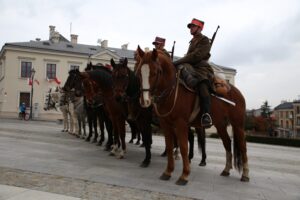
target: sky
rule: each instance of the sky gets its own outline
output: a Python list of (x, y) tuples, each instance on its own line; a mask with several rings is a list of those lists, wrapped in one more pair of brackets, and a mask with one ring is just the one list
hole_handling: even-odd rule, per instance
[(70, 33), (78, 35), (78, 43), (96, 45), (98, 40), (108, 40), (108, 46), (119, 48), (124, 44), (129, 43), (128, 48), (134, 51), (139, 44), (142, 48), (148, 47), (153, 48), (152, 43), (156, 35), (166, 38), (166, 49), (171, 50), (174, 41), (176, 41), (175, 56), (182, 56), (186, 53), (191, 37), (187, 25), (194, 17), (206, 22), (202, 33), (208, 37), (212, 36), (218, 25), (220, 27), (212, 48), (210, 61), (220, 65), (236, 69), (235, 84), (245, 96), (247, 109), (258, 109), (266, 100), (272, 109), (280, 104), (283, 100), (292, 101), (300, 98), (300, 0), (294, 0), (194, 0), (103, 0), (62, 0), (58, 1), (48, 0), (0, 0), (0, 46), (10, 42), (25, 42), (39, 38), (46, 41), (49, 37), (49, 25), (54, 25), (57, 31), (68, 39), (70, 38)]

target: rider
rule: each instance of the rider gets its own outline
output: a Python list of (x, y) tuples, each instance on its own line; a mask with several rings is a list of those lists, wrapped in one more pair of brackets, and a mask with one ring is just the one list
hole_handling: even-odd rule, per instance
[[(199, 95), (201, 100), (201, 106), (202, 112), (201, 123), (203, 127), (210, 127), (212, 124), (212, 120), (210, 114), (210, 107), (211, 103), (210, 94), (210, 89), (213, 89), (211, 84), (214, 72), (211, 66), (207, 62), (210, 56), (210, 50), (211, 46), (209, 38), (205, 36), (201, 33), (204, 26), (204, 22), (195, 18), (186, 26), (190, 29), (190, 33), (193, 37), (190, 43), (189, 48), (185, 56), (181, 58), (173, 63), (177, 69), (183, 68), (182, 72), (184, 79), (187, 79), (191, 86), (195, 88)], [(191, 77), (188, 73), (185, 68), (187, 65), (192, 66), (195, 71), (195, 77)]]
[(155, 41), (151, 43), (155, 46), (156, 51), (157, 50), (160, 50), (161, 51), (166, 55), (169, 57), (171, 57), (168, 51), (164, 48), (165, 44), (165, 40), (166, 42), (165, 38), (162, 38), (157, 36), (155, 39)]
[(25, 119), (26, 105), (24, 101), (19, 107), (19, 110), (21, 114), (23, 120), (24, 119)]

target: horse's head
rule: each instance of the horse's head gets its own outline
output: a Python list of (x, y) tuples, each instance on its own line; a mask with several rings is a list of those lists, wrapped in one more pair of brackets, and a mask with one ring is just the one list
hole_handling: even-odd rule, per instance
[(66, 92), (74, 91), (76, 96), (82, 96), (83, 94), (83, 90), (82, 81), (80, 75), (80, 73), (78, 69), (74, 69), (76, 70), (71, 70), (69, 71), (69, 75), (65, 83), (64, 87), (63, 87)]
[(111, 65), (113, 69), (112, 73), (113, 85), (114, 95), (117, 101), (121, 101), (126, 95), (126, 90), (128, 86), (129, 80), (129, 75), (130, 71), (128, 67), (127, 66), (128, 61), (127, 58), (125, 58), (121, 60), (120, 61), (118, 64), (115, 63), (113, 59), (111, 59)]
[(94, 98), (98, 93), (99, 92), (98, 89), (97, 85), (95, 81), (91, 79), (90, 74), (90, 72), (81, 72), (79, 75), (81, 79), (84, 93), (84, 97), (85, 96), (88, 103), (93, 104)]
[(152, 98), (159, 97), (164, 94), (167, 89), (173, 84), (176, 77), (175, 74), (176, 71), (172, 63), (170, 58), (166, 56), (161, 52), (153, 48), (153, 51), (145, 52), (138, 46), (137, 52), (137, 56), (140, 58), (136, 73), (139, 76), (141, 85), (141, 92), (140, 103), (142, 107), (149, 107), (152, 103)]
[(54, 95), (56, 92), (57, 94), (56, 89), (57, 88), (49, 88), (48, 93), (46, 95), (44, 107), (43, 109), (46, 111), (53, 109), (56, 109), (56, 106), (57, 100)]

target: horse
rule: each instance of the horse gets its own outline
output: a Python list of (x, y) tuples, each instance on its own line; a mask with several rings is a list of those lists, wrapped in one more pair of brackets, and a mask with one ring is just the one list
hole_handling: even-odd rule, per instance
[[(140, 100), (140, 104), (144, 107), (154, 106), (156, 112), (159, 117), (161, 126), (164, 131), (168, 160), (166, 168), (160, 177), (161, 180), (169, 180), (174, 170), (174, 159), (172, 155), (173, 143), (173, 138), (175, 134), (179, 143), (183, 166), (182, 174), (175, 183), (178, 185), (186, 185), (188, 182), (188, 177), (190, 173), (190, 164), (188, 158), (188, 126), (201, 127), (200, 117), (199, 113), (191, 123), (190, 118), (194, 108), (198, 95), (194, 92), (192, 92), (179, 83), (179, 75), (171, 60), (160, 52), (156, 50), (145, 52), (138, 46), (137, 52), (140, 58), (137, 74), (140, 78), (142, 94)], [(218, 133), (222, 140), (226, 153), (226, 162), (225, 167), (221, 174), (223, 176), (229, 176), (232, 168), (232, 163), (231, 140), (227, 132), (228, 121), (233, 129), (234, 163), (235, 167), (240, 171), (242, 170), (242, 176), (240, 180), (245, 182), (249, 182), (249, 172), (246, 143), (244, 129), (245, 113), (246, 107), (244, 98), (240, 91), (231, 84), (231, 88), (226, 97), (231, 101), (235, 102), (235, 106), (231, 105), (226, 102), (221, 100), (215, 96), (212, 96), (211, 103), (211, 113), (213, 124), (216, 128)]]
[[(117, 65), (112, 58), (111, 61), (111, 65), (113, 69), (112, 73), (114, 89), (114, 95), (117, 101), (123, 101), (127, 102), (128, 106), (128, 110), (132, 113), (133, 119), (137, 122), (138, 126), (142, 133), (142, 139), (145, 144), (146, 156), (145, 160), (141, 164), (142, 167), (146, 167), (150, 164), (151, 152), (150, 150), (152, 138), (152, 128), (151, 123), (156, 124), (152, 121), (157, 117), (153, 115), (153, 110), (151, 106), (147, 108), (143, 108), (139, 103), (140, 91), (140, 83), (138, 78), (135, 74), (127, 65), (128, 61), (126, 57)], [(205, 132), (203, 132), (197, 128), (196, 132), (198, 136), (198, 145), (202, 153), (202, 157), (201, 161), (199, 165), (202, 166), (206, 165), (205, 137)], [(193, 159), (194, 134), (190, 128), (189, 133), (189, 148), (190, 146), (189, 155), (189, 160)], [(177, 147), (174, 152), (175, 159), (179, 159)]]
[(96, 95), (92, 100), (86, 100), (86, 98), (84, 95), (84, 90), (80, 76), (78, 75), (79, 71), (80, 70), (70, 70), (69, 75), (65, 83), (64, 88), (68, 91), (69, 91), (73, 90), (74, 94), (77, 94), (77, 96), (83, 96), (84, 104), (84, 111), (81, 111), (87, 113), (89, 128), (89, 133), (87, 139), (86, 137), (86, 141), (90, 141), (91, 138), (93, 133), (92, 129), (94, 128), (94, 133), (95, 137), (93, 142), (97, 142), (98, 137), (97, 124), (97, 119), (99, 120), (101, 135), (100, 139), (98, 143), (101, 146), (105, 138), (104, 137), (104, 122), (108, 133), (108, 140), (106, 144), (105, 150), (109, 150), (113, 142), (112, 133), (112, 127), (110, 119), (107, 116), (103, 108), (103, 103), (102, 99), (101, 94)]
[[(92, 101), (96, 94), (102, 93), (103, 97), (104, 106), (112, 122), (113, 126), (114, 139), (111, 152), (111, 155), (116, 155), (119, 159), (123, 159), (126, 151), (125, 136), (125, 122), (127, 114), (124, 105), (119, 104), (113, 97), (112, 84), (112, 79), (111, 70), (104, 67), (93, 71), (82, 72), (76, 71), (76, 76), (80, 78), (81, 83), (83, 84), (85, 96), (88, 101)], [(128, 122), (132, 130), (136, 128), (134, 124), (129, 121)], [(118, 152), (120, 145), (121, 147), (120, 153)]]
[[(68, 97), (61, 87), (57, 86), (58, 87), (51, 87), (47, 93), (45, 102), (44, 109), (46, 111), (54, 109), (57, 111), (58, 109), (62, 112), (63, 116), (63, 121), (64, 127), (62, 131), (63, 132), (68, 132), (70, 127), (73, 127), (73, 121), (71, 117), (71, 113), (69, 111), (69, 102)], [(69, 118), (70, 120), (70, 126), (69, 123)]]
[(132, 118), (136, 123), (142, 135), (142, 139), (145, 149), (146, 154), (144, 159), (140, 166), (143, 167), (148, 167), (151, 161), (151, 155), (152, 133), (152, 128), (151, 124), (152, 120), (152, 107), (142, 108), (139, 103), (140, 92), (139, 79), (135, 76), (134, 72), (129, 69), (127, 65), (128, 61), (126, 57), (121, 62), (117, 64), (112, 58), (111, 61), (112, 71), (113, 87), (113, 91), (115, 99), (120, 103), (125, 102), (132, 117)]

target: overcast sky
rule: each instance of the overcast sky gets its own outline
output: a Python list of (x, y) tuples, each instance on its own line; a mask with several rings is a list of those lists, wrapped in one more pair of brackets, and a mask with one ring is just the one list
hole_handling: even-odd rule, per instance
[(212, 55), (210, 60), (217, 64), (237, 69), (236, 85), (245, 96), (248, 109), (257, 109), (267, 100), (272, 109), (280, 104), (282, 100), (296, 100), (300, 94), (300, 0), (294, 0), (184, 0), (104, 0), (62, 0), (58, 1), (48, 0), (0, 0), (0, 44), (1, 48), (7, 42), (24, 42), (38, 38), (46, 41), (49, 37), (49, 25), (55, 25), (57, 30), (69, 40), (70, 33), (79, 35), (77, 43), (97, 45), (97, 39), (108, 40), (109, 47), (121, 47), (122, 44), (129, 43), (128, 48), (134, 50), (139, 45), (143, 47), (153, 47), (151, 43), (157, 35), (167, 39), (166, 48), (170, 50), (174, 40), (176, 41), (175, 56), (183, 56), (187, 49), (191, 36), (186, 26), (194, 17), (205, 21), (204, 34), (211, 37), (217, 26), (221, 25), (211, 51)]

